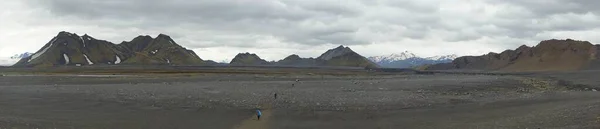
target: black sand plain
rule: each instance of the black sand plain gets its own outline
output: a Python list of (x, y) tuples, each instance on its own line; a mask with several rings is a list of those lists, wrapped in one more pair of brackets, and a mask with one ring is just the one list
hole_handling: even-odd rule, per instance
[[(131, 68), (77, 68), (64, 67), (51, 69), (0, 68), (0, 129), (177, 129), (365, 129), (471, 129), (535, 129), (539, 128), (574, 129), (600, 129), (600, 85), (600, 71), (520, 73), (400, 72), (386, 72), (357, 69), (303, 68), (246, 68), (242, 67), (230, 68), (207, 67)], [(257, 108), (263, 110), (264, 117), (257, 121), (254, 112)], [(276, 92), (278, 97), (274, 98)]]

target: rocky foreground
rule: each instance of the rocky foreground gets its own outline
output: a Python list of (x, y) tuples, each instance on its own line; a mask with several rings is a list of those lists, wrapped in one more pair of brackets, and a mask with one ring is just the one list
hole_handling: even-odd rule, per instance
[[(458, 75), (452, 74), (408, 75), (346, 76), (311, 75), (284, 75), (222, 74), (177, 76), (151, 75), (105, 75), (101, 76), (85, 75), (43, 75), (28, 76), (8, 74), (0, 78), (0, 128), (128, 128), (150, 129), (155, 128), (216, 128), (221, 129), (242, 128), (305, 129), (303, 128), (358, 129), (381, 128), (512, 128), (600, 128), (600, 100), (599, 83), (592, 81), (572, 81), (567, 78), (561, 79), (562, 74), (552, 74), (552, 78), (544, 74), (495, 76), (487, 75)], [(261, 121), (255, 120), (253, 111), (258, 108), (262, 109), (265, 116)], [(572, 73), (564, 76), (572, 77), (580, 74)]]

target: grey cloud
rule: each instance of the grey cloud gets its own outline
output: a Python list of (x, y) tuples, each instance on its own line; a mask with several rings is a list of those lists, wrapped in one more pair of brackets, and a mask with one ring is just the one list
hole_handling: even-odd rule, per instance
[(532, 11), (540, 16), (547, 16), (557, 14), (562, 14), (568, 12), (581, 14), (589, 12), (593, 12), (596, 13), (600, 12), (600, 8), (596, 8), (600, 3), (600, 1), (594, 0), (494, 0), (495, 3), (506, 3), (510, 4), (514, 6), (526, 7), (528, 9)]
[[(110, 24), (114, 23), (107, 19), (117, 19), (131, 22), (123, 24), (138, 28), (145, 28), (158, 29), (164, 26), (177, 26), (183, 24), (190, 24), (187, 29), (209, 30), (222, 31), (229, 31), (235, 34), (239, 32), (250, 33), (261, 35), (273, 35), (282, 37), (285, 40), (291, 40), (295, 43), (318, 44), (328, 43), (351, 44), (359, 43), (365, 41), (352, 41), (353, 37), (344, 37), (352, 34), (339, 34), (337, 33), (353, 33), (347, 31), (356, 30), (356, 28), (341, 28), (343, 31), (339, 32), (340, 28), (335, 27), (339, 25), (328, 25), (323, 28), (332, 30), (316, 30), (319, 26), (312, 27), (301, 26), (301, 24), (310, 21), (322, 22), (328, 24), (336, 24), (330, 22), (334, 22), (338, 19), (346, 17), (351, 17), (360, 16), (361, 10), (355, 10), (354, 7), (359, 8), (360, 5), (335, 5), (334, 1), (329, 4), (320, 4), (319, 2), (285, 1), (268, 0), (262, 1), (220, 1), (208, 0), (192, 1), (176, 0), (172, 1), (152, 0), (117, 0), (95, 1), (65, 0), (48, 0), (46, 1), (35, 1), (34, 3), (40, 2), (42, 7), (49, 8), (54, 15), (66, 17), (82, 17), (94, 22), (99, 22), (106, 21), (109, 23), (95, 23), (98, 24)], [(319, 35), (319, 37), (311, 37), (311, 36)]]
[[(49, 10), (52, 14), (60, 17), (77, 19), (82, 24), (88, 24), (118, 28), (135, 28), (163, 32), (171, 35), (189, 46), (200, 47), (234, 46), (239, 47), (257, 47), (258, 38), (271, 36), (276, 37), (283, 43), (306, 45), (336, 44), (355, 45), (370, 44), (376, 42), (399, 42), (406, 38), (422, 40), (438, 36), (448, 42), (469, 41), (486, 37), (506, 37), (520, 39), (529, 39), (540, 33), (551, 31), (576, 31), (597, 28), (600, 24), (595, 18), (596, 14), (600, 13), (600, 9), (592, 6), (600, 4), (599, 0), (486, 0), (476, 1), (493, 6), (504, 7), (487, 17), (476, 16), (479, 12), (472, 12), (455, 16), (447, 16), (439, 9), (448, 1), (434, 0), (348, 0), (344, 1), (336, 0), (263, 0), (259, 1), (225, 0), (172, 0), (168, 1), (160, 0), (28, 0), (32, 4)], [(436, 35), (440, 31), (448, 32), (446, 35)], [(486, 8), (482, 8), (474, 11), (481, 11)]]

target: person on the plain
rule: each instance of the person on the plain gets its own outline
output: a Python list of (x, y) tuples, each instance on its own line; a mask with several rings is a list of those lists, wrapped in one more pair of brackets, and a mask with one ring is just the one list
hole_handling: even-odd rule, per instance
[(256, 111), (257, 115), (257, 118), (259, 121), (262, 114), (260, 110), (261, 109), (257, 109)]
[(274, 94), (274, 99), (277, 99), (277, 93)]

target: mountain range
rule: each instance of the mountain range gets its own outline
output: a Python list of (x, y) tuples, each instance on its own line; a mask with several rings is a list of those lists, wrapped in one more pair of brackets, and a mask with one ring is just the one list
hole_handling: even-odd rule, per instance
[(376, 63), (380, 66), (386, 68), (411, 68), (424, 65), (428, 65), (442, 63), (446, 63), (450, 62), (454, 59), (457, 58), (457, 55), (434, 56), (432, 57), (420, 57), (408, 51), (405, 51), (398, 54), (394, 54), (381, 56), (376, 56), (368, 57), (368, 59)]
[(241, 53), (235, 56), (233, 60), (228, 64), (233, 65), (259, 65), (282, 66), (328, 66), (351, 67), (357, 67), (374, 68), (379, 67), (377, 64), (372, 62), (366, 58), (355, 52), (348, 47), (343, 46), (339, 46), (328, 50), (316, 58), (302, 58), (295, 54), (293, 54), (281, 60), (272, 62), (268, 62), (261, 58), (257, 55), (252, 53)]
[(147, 35), (136, 37), (130, 41), (125, 41), (119, 44), (115, 44), (104, 40), (96, 39), (86, 34), (80, 36), (76, 34), (62, 31), (60, 32), (40, 49), (34, 53), (25, 53), (20, 55), (16, 55), (13, 59), (20, 60), (12, 66), (17, 67), (41, 67), (64, 66), (103, 65), (189, 65), (197, 66), (200, 65), (231, 65), (244, 66), (267, 65), (300, 66), (332, 66), (355, 67), (377, 67), (379, 66), (347, 47), (341, 46), (327, 51), (317, 58), (301, 58), (296, 55), (291, 55), (286, 58), (276, 62), (268, 62), (262, 59), (257, 55), (246, 52), (236, 55), (229, 64), (218, 63), (214, 61), (207, 60), (203, 60), (193, 51), (179, 45), (169, 36), (164, 34), (160, 34), (155, 38)]
[(600, 69), (600, 45), (594, 45), (587, 41), (579, 41), (570, 39), (562, 40), (553, 39), (549, 40), (541, 41), (538, 45), (531, 47), (523, 45), (513, 50), (506, 50), (500, 53), (495, 53), (491, 52), (487, 54), (479, 56), (465, 56), (457, 58), (449, 63), (443, 63), (429, 66), (424, 69), (429, 70), (475, 70), (498, 71), (566, 71), (575, 70)]
[(20, 67), (40, 67), (65, 65), (69, 66), (94, 65), (110, 65), (119, 64), (142, 65), (199, 65), (204, 62), (194, 52), (183, 47), (177, 44), (167, 35), (161, 34), (154, 38), (147, 36), (139, 36), (128, 42), (123, 42), (120, 44), (116, 44), (103, 40), (96, 39), (86, 34), (82, 36), (63, 31), (53, 38), (34, 54), (20, 60), (13, 66)]
[(221, 66), (225, 65), (244, 66), (324, 66), (376, 68), (380, 67), (391, 68), (415, 68), (427, 70), (474, 70), (497, 71), (560, 71), (573, 70), (600, 69), (600, 45), (594, 45), (587, 41), (579, 41), (570, 39), (562, 40), (555, 39), (542, 41), (537, 45), (531, 47), (523, 45), (513, 50), (507, 50), (500, 53), (491, 52), (480, 56), (468, 56), (458, 57), (454, 55), (427, 57), (420, 57), (407, 51), (397, 54), (382, 56), (375, 56), (367, 58), (355, 52), (348, 47), (340, 46), (328, 50), (316, 58), (303, 58), (295, 54), (290, 55), (280, 61), (267, 61), (252, 53), (247, 52), (236, 55), (228, 64), (207, 60), (203, 60), (193, 51), (179, 45), (169, 35), (161, 34), (154, 38), (148, 35), (135, 37), (130, 41), (126, 41), (116, 44), (104, 40), (96, 39), (86, 34), (80, 36), (76, 34), (63, 31), (59, 33), (35, 53), (26, 53), (14, 55), (8, 59), (0, 59), (0, 65), (18, 60), (13, 67), (43, 67), (66, 66), (101, 65), (176, 65), (195, 66), (210, 65)]

